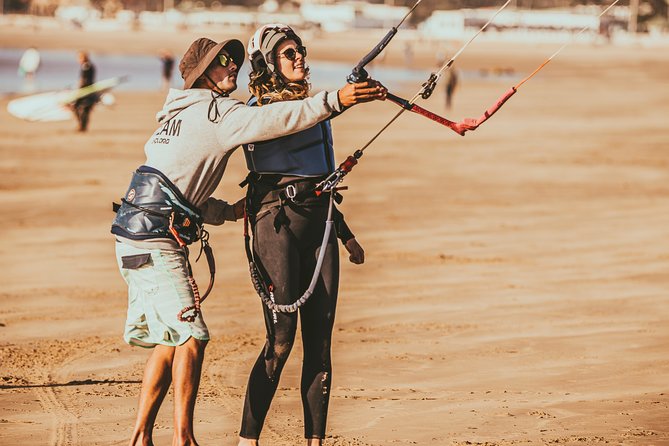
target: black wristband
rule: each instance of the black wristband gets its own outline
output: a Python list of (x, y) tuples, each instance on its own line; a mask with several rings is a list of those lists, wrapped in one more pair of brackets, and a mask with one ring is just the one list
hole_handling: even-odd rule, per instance
[(344, 220), (343, 214), (335, 207), (333, 210), (333, 219), (335, 230), (337, 236), (344, 244), (355, 237), (355, 236), (350, 229)]

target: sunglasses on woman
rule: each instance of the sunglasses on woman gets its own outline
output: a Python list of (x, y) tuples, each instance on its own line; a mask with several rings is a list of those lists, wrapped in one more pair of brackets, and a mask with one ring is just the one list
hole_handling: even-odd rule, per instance
[(220, 54), (217, 56), (218, 62), (222, 67), (227, 67), (233, 61), (231, 57), (225, 54)]
[(303, 58), (307, 56), (307, 51), (306, 47), (302, 46), (298, 46), (295, 48), (289, 48), (284, 51), (279, 55), (281, 56), (285, 56), (288, 60), (293, 61), (297, 60), (296, 59), (297, 53), (299, 53)]

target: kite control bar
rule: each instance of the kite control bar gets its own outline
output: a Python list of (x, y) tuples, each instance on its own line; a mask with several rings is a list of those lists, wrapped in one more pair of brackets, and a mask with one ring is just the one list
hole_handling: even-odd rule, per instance
[(390, 42), (397, 32), (399, 28), (406, 19), (421, 2), (423, 0), (417, 0), (415, 3), (398, 24), (390, 29), (390, 30), (376, 46), (365, 56), (364, 56), (354, 68), (347, 78), (347, 83), (356, 83), (364, 81), (369, 77), (368, 72), (363, 68), (380, 54)]

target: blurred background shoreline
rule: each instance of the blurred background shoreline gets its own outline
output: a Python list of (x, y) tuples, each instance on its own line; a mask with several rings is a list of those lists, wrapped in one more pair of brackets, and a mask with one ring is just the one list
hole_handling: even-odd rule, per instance
[[(337, 88), (352, 66), (406, 14), (411, 3), (406, 1), (366, 2), (248, 1), (225, 5), (217, 1), (188, 1), (58, 0), (0, 0), (0, 95), (5, 97), (28, 93), (71, 88), (76, 80), (76, 51), (87, 51), (98, 66), (98, 79), (128, 75), (128, 80), (119, 90), (140, 91), (160, 90), (166, 86), (160, 82), (161, 53), (168, 52), (175, 57), (175, 66), (191, 41), (203, 35), (218, 40), (237, 38), (245, 42), (259, 23), (282, 22), (295, 27), (309, 44), (312, 86), (317, 90)], [(570, 40), (578, 30), (585, 29), (572, 43), (571, 51), (591, 54), (658, 50), (669, 47), (668, 7), (664, 0), (631, 0), (617, 5), (601, 17), (597, 17), (609, 3), (595, 2), (575, 6), (555, 0), (539, 2), (515, 0), (494, 21), (459, 60), (459, 74), (462, 80), (512, 81), (533, 67), (560, 45)], [(392, 44), (369, 67), (371, 74), (383, 79), (393, 90), (423, 82), (426, 72), (432, 71), (455, 53), (492, 15), (499, 5), (484, 1), (467, 2), (469, 9), (458, 9), (459, 2), (428, 1), (423, 2), (404, 24)], [(41, 56), (38, 70), (28, 79), (16, 74), (21, 55), (27, 48), (35, 48)], [(177, 68), (168, 85), (179, 88), (181, 84)], [(247, 66), (242, 68), (242, 79), (246, 79)]]

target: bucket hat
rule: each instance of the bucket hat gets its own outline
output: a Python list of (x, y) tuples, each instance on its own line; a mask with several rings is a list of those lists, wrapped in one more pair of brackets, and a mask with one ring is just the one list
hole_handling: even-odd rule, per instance
[(232, 58), (238, 68), (242, 66), (245, 57), (245, 48), (241, 41), (236, 39), (232, 39), (217, 43), (210, 39), (202, 37), (196, 40), (192, 43), (182, 58), (179, 67), (184, 83), (184, 89), (192, 88), (193, 84), (201, 77), (212, 62), (222, 49), (225, 49)]

